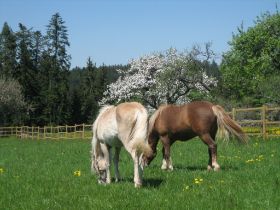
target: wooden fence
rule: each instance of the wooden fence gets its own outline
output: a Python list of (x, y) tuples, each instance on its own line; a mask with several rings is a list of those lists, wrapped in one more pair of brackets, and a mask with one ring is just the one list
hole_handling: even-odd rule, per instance
[[(280, 114), (280, 107), (278, 107), (270, 108), (266, 106), (261, 106), (263, 107), (251, 108), (245, 108), (239, 109), (233, 108), (231, 112), (229, 112), (232, 118), (240, 124), (245, 132), (249, 135), (253, 135), (262, 136), (264, 140), (265, 139), (269, 137), (280, 137), (280, 120), (279, 122)], [(276, 120), (272, 119), (276, 117)]]
[(91, 139), (92, 137), (92, 125), (80, 124), (82, 125), (77, 125), (71, 126), (67, 125), (63, 126), (48, 126), (40, 127), (34, 126), (28, 127), (30, 126), (12, 127), (0, 127), (0, 137), (16, 136), (17, 137), (21, 138), (42, 139)]
[[(234, 120), (236, 120), (242, 127), (245, 132), (249, 135), (254, 135), (262, 137), (266, 139), (269, 137), (277, 136), (280, 137), (280, 107), (270, 108), (266, 106), (254, 108), (243, 108), (241, 109), (233, 108), (231, 112), (228, 112)], [(80, 124), (81, 125), (67, 126), (69, 125), (61, 126), (50, 126), (38, 127), (34, 126), (30, 127), (25, 126), (17, 127), (0, 127), (0, 137), (16, 136), (20, 138), (43, 139), (91, 139), (92, 135), (92, 125)]]

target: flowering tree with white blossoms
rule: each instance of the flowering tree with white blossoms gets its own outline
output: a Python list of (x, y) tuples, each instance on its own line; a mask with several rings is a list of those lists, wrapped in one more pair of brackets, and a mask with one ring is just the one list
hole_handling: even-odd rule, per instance
[(157, 108), (159, 105), (167, 103), (170, 104), (175, 103), (179, 104), (191, 101), (191, 99), (189, 95), (191, 91), (195, 90), (206, 94), (210, 91), (212, 87), (216, 85), (217, 81), (213, 78), (208, 77), (205, 72), (205, 62), (209, 60), (214, 55), (210, 49), (210, 45), (207, 44), (204, 52), (197, 46), (193, 47), (191, 51), (180, 53), (176, 49), (172, 48), (162, 53), (154, 53), (150, 55), (141, 57), (139, 59), (133, 60), (129, 63), (130, 67), (128, 70), (118, 70), (120, 76), (117, 81), (109, 85), (108, 86), (101, 103), (102, 104), (115, 101), (116, 102), (134, 100), (138, 99), (153, 108)]
[(20, 84), (16, 81), (11, 79), (0, 78), (0, 117), (1, 115), (0, 124), (4, 126), (7, 122), (18, 123), (22, 114), (23, 113), (21, 112), (26, 113), (28, 105), (25, 103)]

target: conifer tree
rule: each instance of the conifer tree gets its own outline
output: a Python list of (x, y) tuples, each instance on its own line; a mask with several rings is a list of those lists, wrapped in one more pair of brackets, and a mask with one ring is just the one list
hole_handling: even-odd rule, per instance
[(16, 63), (16, 46), (17, 48), (16, 41), (16, 37), (14, 33), (7, 23), (5, 22), (3, 26), (2, 31), (0, 35), (0, 75), (4, 76), (7, 78), (11, 78), (13, 77), (15, 73)]
[(57, 124), (64, 123), (68, 117), (67, 108), (69, 101), (67, 91), (68, 93), (68, 76), (70, 65), (70, 55), (67, 54), (67, 49), (70, 45), (68, 39), (67, 29), (64, 22), (58, 12), (52, 16), (52, 17), (47, 27), (46, 44), (47, 42), (46, 50), (43, 56), (44, 61), (42, 61), (42, 73), (44, 74), (46, 83), (44, 89), (45, 104), (45, 108), (44, 112), (46, 115), (45, 117), (48, 121), (48, 123)]

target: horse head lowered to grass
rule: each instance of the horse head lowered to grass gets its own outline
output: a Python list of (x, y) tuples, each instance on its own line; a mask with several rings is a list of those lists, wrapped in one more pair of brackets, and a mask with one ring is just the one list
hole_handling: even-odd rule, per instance
[(235, 135), (240, 142), (246, 142), (247, 140), (246, 136), (239, 125), (233, 120), (230, 117), (221, 106), (212, 104), (212, 103), (204, 101), (198, 101), (196, 102), (192, 102), (181, 106), (173, 105), (164, 105), (160, 107), (156, 111), (151, 117), (149, 121), (148, 136), (148, 142), (152, 150), (152, 155), (143, 155), (143, 162), (149, 165), (156, 155), (156, 150), (159, 139), (160, 139), (163, 145), (162, 151), (163, 155), (162, 169), (166, 169), (173, 170), (172, 161), (170, 155), (170, 146), (177, 140), (186, 141), (197, 136), (208, 146), (209, 160), (207, 169), (209, 170), (213, 169), (216, 171), (221, 168), (217, 162), (217, 144), (215, 143), (215, 139), (217, 132), (225, 139), (229, 139), (229, 133)]
[(147, 142), (147, 131), (148, 115), (146, 109), (141, 104), (135, 102), (123, 103), (116, 106), (106, 106), (102, 108), (93, 125), (92, 152), (92, 166), (91, 164), (92, 171), (98, 173), (98, 183), (111, 183), (110, 168), (110, 164), (112, 157), (112, 149), (115, 148), (114, 162), (115, 176), (115, 181), (119, 181), (120, 177), (118, 167), (119, 156), (122, 145), (130, 154), (134, 162), (134, 179), (135, 187), (138, 187), (142, 185), (142, 173), (143, 167), (141, 164), (141, 157), (143, 153), (148, 157), (151, 150)]

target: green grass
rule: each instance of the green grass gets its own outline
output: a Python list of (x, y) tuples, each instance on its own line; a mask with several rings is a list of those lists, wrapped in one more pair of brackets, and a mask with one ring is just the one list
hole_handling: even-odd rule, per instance
[[(221, 166), (221, 172), (206, 172), (208, 157), (207, 147), (199, 140), (193, 140), (184, 143), (180, 142), (176, 143), (172, 146), (172, 155), (174, 167), (173, 173), (160, 170), (161, 162), (161, 146), (159, 146), (158, 156), (144, 172), (144, 186), (140, 189), (135, 189), (133, 182), (133, 169), (132, 160), (123, 149), (121, 153), (120, 171), (124, 181), (105, 186), (98, 185), (96, 177), (90, 173), (90, 140), (20, 140), (9, 138), (0, 140), (0, 209), (18, 210), (23, 209), (104, 209), (240, 209), (280, 209), (280, 138), (266, 141), (251, 140), (248, 146), (239, 146), (231, 143), (227, 144), (219, 142), (218, 146), (219, 156), (218, 162)], [(81, 176), (74, 176), (74, 171), (81, 170)], [(199, 184), (195, 183), (195, 178), (204, 180)]]

